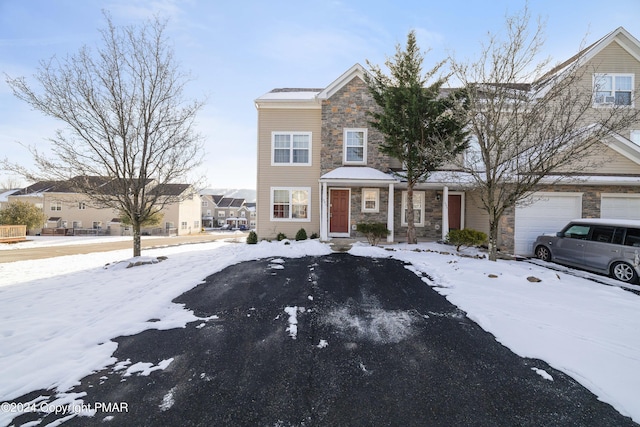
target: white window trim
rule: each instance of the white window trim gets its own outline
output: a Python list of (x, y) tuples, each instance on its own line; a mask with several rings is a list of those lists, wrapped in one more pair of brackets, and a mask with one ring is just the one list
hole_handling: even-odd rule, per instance
[[(343, 132), (343, 164), (348, 165), (367, 165), (367, 156), (368, 134), (368, 128), (345, 128)], [(363, 132), (363, 161), (349, 161), (347, 158), (347, 132)]]
[[(593, 106), (596, 108), (611, 108), (615, 106), (622, 107), (631, 108), (635, 108), (635, 102), (634, 98), (635, 94), (635, 73), (594, 73), (592, 78), (593, 88)], [(631, 77), (631, 105), (615, 104), (615, 101), (611, 103), (601, 102), (603, 103), (596, 102), (596, 80), (601, 77), (606, 77), (612, 77), (612, 92), (615, 99), (615, 77), (619, 76), (626, 77)]]
[[(270, 220), (276, 222), (311, 222), (311, 187), (270, 187)], [(274, 218), (273, 214), (274, 198), (274, 192), (277, 190), (287, 190), (289, 193), (289, 218)], [(307, 200), (307, 218), (292, 218), (291, 216), (293, 212), (292, 205), (292, 195), (293, 191), (307, 191), (308, 195)]]
[[(413, 224), (417, 227), (424, 227), (425, 219), (425, 191), (413, 191), (414, 198), (416, 194), (421, 194), (421, 204), (420, 208), (422, 213), (420, 222)], [(405, 213), (407, 205), (407, 190), (402, 192), (401, 217), (401, 226), (408, 226)]]
[[(361, 193), (362, 205), (361, 210), (365, 213), (378, 213), (380, 204), (380, 188), (363, 188)], [(375, 208), (367, 208), (366, 205), (365, 192), (369, 192), (371, 191), (375, 193)]]
[[(271, 166), (312, 166), (312, 132), (294, 131), (273, 131), (271, 135)], [(308, 162), (304, 163), (293, 163), (293, 135), (306, 135), (309, 137), (308, 158)], [(278, 162), (277, 164), (275, 161), (275, 135), (291, 135), (291, 145), (289, 148), (290, 151), (289, 156), (289, 162), (283, 163)]]

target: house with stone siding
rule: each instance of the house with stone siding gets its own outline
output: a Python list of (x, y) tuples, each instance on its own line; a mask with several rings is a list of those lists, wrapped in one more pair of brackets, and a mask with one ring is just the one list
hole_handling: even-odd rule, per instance
[[(377, 108), (364, 82), (365, 68), (356, 64), (324, 88), (294, 88), (274, 89), (255, 100), (258, 115), (257, 218), (256, 230), (260, 238), (272, 238), (281, 232), (292, 238), (300, 227), (327, 240), (336, 237), (357, 237), (356, 225), (361, 222), (383, 222), (391, 232), (387, 242), (402, 241), (406, 233), (406, 184), (393, 173), (403, 167), (399, 161), (380, 152), (378, 147), (384, 137), (369, 124), (368, 112)], [(592, 155), (608, 160), (596, 169), (565, 170), (561, 173), (572, 177), (579, 170), (579, 179), (565, 180), (562, 185), (542, 183), (529, 202), (506, 213), (502, 221), (498, 245), (505, 252), (528, 255), (533, 251), (532, 244), (538, 234), (559, 231), (571, 218), (640, 218), (640, 123), (631, 128), (602, 141)], [(479, 197), (454, 171), (443, 168), (414, 189), (415, 224), (418, 237), (423, 240), (442, 240), (451, 229), (471, 228), (488, 232), (488, 216), (480, 206)], [(609, 83), (594, 96), (593, 108), (607, 108), (615, 103), (637, 108), (635, 99), (640, 73), (640, 42), (621, 27), (591, 45), (563, 65), (580, 58), (599, 72), (588, 75), (588, 85), (593, 86), (592, 78)]]

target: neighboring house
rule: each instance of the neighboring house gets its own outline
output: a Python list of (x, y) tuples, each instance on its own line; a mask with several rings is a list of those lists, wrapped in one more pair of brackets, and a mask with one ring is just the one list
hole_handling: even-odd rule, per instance
[(255, 203), (246, 203), (244, 198), (234, 198), (218, 195), (201, 193), (202, 203), (202, 222), (204, 227), (209, 227), (214, 228), (226, 226), (228, 228), (255, 228)]
[(8, 197), (17, 191), (19, 190), (17, 189), (0, 189), (0, 210), (2, 210), (9, 202)]
[[(87, 196), (76, 192), (69, 181), (41, 181), (15, 192), (8, 197), (9, 202), (16, 200), (27, 201), (42, 209), (45, 214), (46, 219), (40, 230), (31, 230), (36, 233), (41, 232), (45, 234), (89, 234), (128, 235), (132, 233), (131, 228), (121, 223), (119, 211), (113, 209), (95, 205)], [(140, 231), (144, 234), (175, 234), (182, 235), (200, 231), (200, 198), (188, 184), (167, 184), (160, 187), (161, 194), (168, 196), (183, 196), (183, 201), (166, 205), (162, 212), (163, 216), (161, 224), (153, 227), (144, 228)], [(107, 182), (105, 178), (95, 178)], [(152, 182), (148, 185), (156, 185)]]
[[(387, 241), (402, 240), (406, 234), (406, 185), (391, 172), (402, 168), (398, 160), (378, 152), (383, 136), (370, 126), (368, 112), (377, 107), (364, 82), (365, 69), (357, 63), (326, 87), (314, 89), (275, 89), (254, 100), (258, 113), (257, 232), (260, 238), (273, 238), (280, 232), (293, 237), (299, 228), (305, 228), (308, 233), (318, 232), (323, 240), (339, 237), (356, 237), (356, 223), (372, 221), (383, 222), (391, 232)], [(640, 122), (637, 127), (611, 136), (593, 156), (606, 156), (607, 162), (596, 170), (579, 169), (580, 180), (568, 180), (562, 185), (541, 185), (530, 203), (507, 212), (503, 218), (498, 244), (502, 250), (524, 255), (532, 253), (532, 244), (538, 234), (557, 231), (570, 219), (583, 217), (640, 218)], [(427, 182), (417, 185), (414, 194), (415, 221), (418, 237), (432, 240), (442, 239), (450, 229), (470, 228), (488, 232), (488, 215), (480, 208), (478, 196), (450, 171), (432, 173)], [(584, 83), (593, 88), (593, 79), (609, 79), (610, 93), (594, 93), (594, 108), (605, 108), (612, 103), (624, 103), (635, 109), (635, 93), (640, 72), (640, 43), (623, 28), (619, 28), (585, 49), (579, 56), (586, 66), (597, 68), (597, 74), (590, 74)], [(566, 170), (562, 176), (573, 176), (576, 171)]]

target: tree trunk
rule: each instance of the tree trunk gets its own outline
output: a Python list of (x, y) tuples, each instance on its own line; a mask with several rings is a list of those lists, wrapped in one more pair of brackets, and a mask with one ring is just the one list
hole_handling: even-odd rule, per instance
[(417, 240), (415, 227), (415, 223), (413, 199), (413, 185), (409, 182), (407, 189), (407, 212), (406, 216), (407, 224), (407, 244), (416, 244)]
[(132, 225), (133, 231), (133, 257), (137, 257), (141, 256), (141, 235), (140, 231), (142, 226), (138, 223), (136, 223)]
[(490, 261), (497, 261), (497, 249), (498, 233), (499, 223), (500, 217), (496, 218), (491, 218), (489, 221), (488, 252), (488, 256)]

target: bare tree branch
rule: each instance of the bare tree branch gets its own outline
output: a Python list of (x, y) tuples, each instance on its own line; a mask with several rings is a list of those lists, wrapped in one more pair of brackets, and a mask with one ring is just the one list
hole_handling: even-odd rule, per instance
[(181, 196), (166, 194), (165, 185), (185, 178), (200, 164), (202, 156), (201, 136), (194, 131), (194, 120), (203, 103), (197, 100), (187, 101), (182, 94), (190, 78), (180, 71), (165, 34), (167, 22), (157, 17), (141, 26), (116, 27), (109, 16), (105, 12), (106, 28), (102, 30), (102, 44), (94, 51), (86, 47), (63, 59), (54, 58), (42, 62), (35, 78), (38, 84), (36, 90), (22, 77), (5, 77), (15, 96), (44, 114), (59, 120), (67, 126), (51, 138), (53, 155), (49, 156), (31, 147), (37, 171), (3, 161), (4, 167), (21, 174), (30, 180), (72, 180), (77, 191), (89, 196), (96, 205), (119, 209), (134, 227), (134, 257), (140, 254), (140, 225), (151, 218), (167, 204), (178, 202)]
[(614, 133), (627, 128), (639, 119), (638, 110), (621, 105), (614, 105), (609, 108), (594, 108), (595, 83), (593, 77), (598, 70), (588, 64), (580, 56), (544, 74), (549, 64), (549, 59), (537, 60), (543, 46), (544, 25), (539, 19), (535, 27), (531, 28), (529, 11), (526, 7), (521, 13), (507, 18), (505, 40), (492, 35), (475, 62), (461, 62), (451, 59), (453, 73), (467, 90), (470, 104), (469, 127), (474, 136), (470, 151), (465, 159), (460, 159), (458, 167), (472, 178), (473, 186), (480, 195), (482, 206), (489, 216), (489, 237), (490, 259), (495, 260), (499, 222), (506, 210), (514, 207), (531, 196), (543, 179), (561, 180), (567, 178), (562, 172), (591, 169), (606, 158), (595, 159), (592, 154), (603, 147), (601, 143)]

